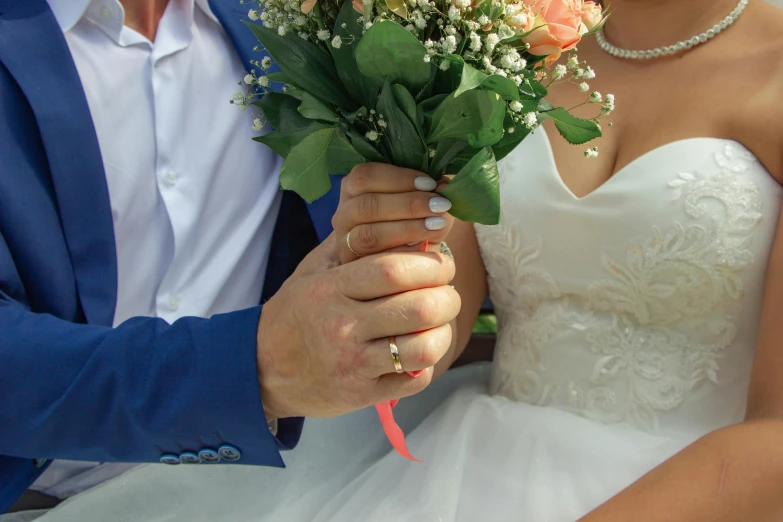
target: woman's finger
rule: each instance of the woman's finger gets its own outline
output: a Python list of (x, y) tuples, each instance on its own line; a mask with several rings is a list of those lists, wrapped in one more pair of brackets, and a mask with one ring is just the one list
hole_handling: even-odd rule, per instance
[(370, 255), (405, 246), (409, 246), (426, 241), (433, 243), (438, 243), (444, 239), (453, 225), (454, 218), (447, 214), (432, 216), (422, 219), (368, 223), (359, 225), (351, 229), (341, 243), (339, 254), (342, 265), (359, 257)]
[(453, 204), (447, 199), (434, 193), (418, 192), (407, 192), (394, 194), (374, 193), (366, 193), (343, 201), (337, 211), (333, 219), (333, 225), (336, 230), (348, 231), (360, 224), (378, 222), (409, 220), (439, 215), (448, 212)]
[(424, 191), (433, 191), (437, 184), (433, 179), (422, 172), (381, 163), (363, 163), (354, 167), (348, 175), (343, 178), (341, 185), (341, 199), (352, 198), (364, 193), (389, 193), (410, 192), (415, 190)]

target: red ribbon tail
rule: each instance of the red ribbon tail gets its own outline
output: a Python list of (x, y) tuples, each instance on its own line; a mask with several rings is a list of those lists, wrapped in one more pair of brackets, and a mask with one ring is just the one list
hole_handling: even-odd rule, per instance
[(385, 433), (390, 442), (394, 448), (399, 454), (408, 459), (417, 462), (422, 462), (413, 457), (409, 452), (406, 445), (404, 433), (394, 420), (392, 409), (399, 402), (398, 398), (392, 401), (377, 403), (375, 406)]

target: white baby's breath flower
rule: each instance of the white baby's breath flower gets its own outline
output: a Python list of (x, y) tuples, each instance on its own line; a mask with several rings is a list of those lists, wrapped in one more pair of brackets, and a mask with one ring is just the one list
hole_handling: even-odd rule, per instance
[(566, 62), (566, 66), (568, 70), (576, 70), (579, 66), (579, 61), (577, 56), (576, 55), (572, 55)]
[(285, 26), (281, 25), (282, 26), (279, 26), (277, 31), (280, 37), (281, 36), (285, 36), (286, 32)]
[(426, 63), (432, 62), (431, 61), (431, 56), (428, 54), (427, 54), (423, 57), (423, 61)]
[(485, 48), (488, 52), (492, 52), (500, 41), (500, 37), (495, 33), (487, 35), (485, 42)]
[(585, 74), (585, 70), (581, 68), (577, 68), (574, 72), (573, 74), (575, 78), (580, 78)]
[(601, 101), (602, 100), (602, 96), (600, 92), (596, 91), (595, 91), (591, 93), (589, 97), (589, 101), (592, 103), (597, 103)]
[(253, 120), (252, 129), (257, 132), (261, 130), (263, 126), (262, 120), (259, 118), (254, 118)]
[(523, 106), (519, 101), (513, 101), (509, 104), (509, 108), (513, 111), (515, 112), (519, 112), (522, 110)]
[(259, 20), (259, 16), (258, 11), (254, 10), (256, 9), (252, 9), (248, 11), (248, 16), (251, 20), (255, 21)]
[(417, 28), (421, 30), (426, 28), (427, 26), (427, 22), (423, 17), (419, 17), (414, 20), (414, 24)]
[(255, 82), (255, 78), (250, 74), (246, 74), (243, 80), (245, 84), (250, 85), (254, 83)]
[(529, 112), (524, 115), (523, 122), (525, 126), (529, 129), (534, 129), (538, 124), (538, 120), (536, 112)]
[(471, 7), (471, 0), (456, 0), (456, 6), (462, 9), (467, 9)]
[(329, 40), (331, 36), (329, 31), (325, 29), (321, 30), (319, 30), (316, 34), (317, 38), (322, 41), (324, 41)]
[(579, 90), (582, 92), (588, 92), (590, 88), (589, 89), (589, 85), (585, 82), (583, 82), (579, 84)]
[(515, 131), (516, 130), (515, 127), (510, 127), (506, 129), (506, 132), (510, 134), (513, 134)]
[(448, 70), (450, 63), (448, 60), (444, 60), (439, 64), (439, 68), (444, 71)]
[(458, 7), (457, 7), (453, 5), (449, 8), (448, 13), (448, 15), (449, 19), (455, 22), (457, 22), (462, 18), (461, 13)]
[(264, 87), (268, 87), (270, 83), (270, 79), (266, 76), (262, 76), (257, 78), (257, 82), (259, 86)]
[(235, 101), (243, 101), (245, 96), (243, 92), (239, 91), (236, 91), (233, 96), (232, 99)]
[(478, 19), (478, 21), (481, 26), (485, 26), (489, 24), (491, 20), (490, 20), (488, 16), (484, 15), (481, 15)]
[(369, 130), (365, 135), (366, 138), (370, 141), (374, 142), (378, 141), (379, 137), (379, 134), (374, 130)]
[(469, 36), (470, 42), (469, 47), (471, 51), (477, 52), (481, 50), (482, 46), (481, 37), (477, 33), (471, 32)]
[(331, 43), (332, 45), (335, 49), (339, 49), (340, 48), (342, 44), (342, 40), (339, 34), (333, 38)]
[(587, 80), (593, 79), (597, 76), (596, 75), (594, 71), (591, 67), (587, 66), (585, 71), (583, 74), (583, 78)]
[(454, 53), (457, 49), (457, 44), (456, 39), (454, 35), (447, 35), (443, 40), (442, 49), (445, 54), (450, 54)]
[(556, 65), (553, 71), (553, 76), (554, 80), (559, 80), (566, 76), (567, 70), (566, 66), (562, 64), (557, 64), (559, 65)]
[(265, 56), (261, 61), (261, 67), (264, 69), (268, 69), (271, 67), (272, 63), (271, 57), (267, 56)]
[(598, 151), (598, 147), (595, 147), (591, 148), (585, 149), (584, 154), (586, 158), (594, 158), (598, 156), (599, 155)]
[(383, 119), (379, 119), (377, 123), (379, 127), (384, 128), (388, 127), (387, 126), (387, 122)]

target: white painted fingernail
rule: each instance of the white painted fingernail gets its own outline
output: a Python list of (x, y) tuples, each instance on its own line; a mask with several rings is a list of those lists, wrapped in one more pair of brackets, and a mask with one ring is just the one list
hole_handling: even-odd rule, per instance
[(447, 222), (445, 218), (441, 217), (429, 217), (425, 219), (425, 226), (428, 230), (433, 231), (440, 230), (445, 227)]
[(436, 213), (444, 213), (448, 211), (452, 207), (452, 203), (447, 199), (443, 197), (438, 196), (430, 199), (429, 204), (429, 208), (431, 212)]
[(407, 243), (407, 246), (411, 247), (419, 244), (420, 242), (416, 241), (418, 242), (415, 242)]
[(422, 176), (415, 178), (414, 183), (416, 189), (420, 191), (425, 191), (429, 192), (434, 190), (437, 186), (437, 182), (429, 176)]

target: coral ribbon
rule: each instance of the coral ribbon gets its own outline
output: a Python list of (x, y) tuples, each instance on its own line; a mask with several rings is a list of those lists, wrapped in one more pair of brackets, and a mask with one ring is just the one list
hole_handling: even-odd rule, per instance
[[(399, 398), (394, 400), (382, 402), (375, 405), (381, 424), (386, 435), (395, 450), (404, 457), (415, 462), (422, 462), (412, 456), (408, 450), (405, 440), (405, 436), (402, 430), (397, 424), (394, 419), (392, 409), (399, 403)], [(406, 373), (414, 378), (424, 373), (424, 369)], [(428, 241), (424, 241), (419, 251), (423, 252), (427, 250), (428, 246)]]

